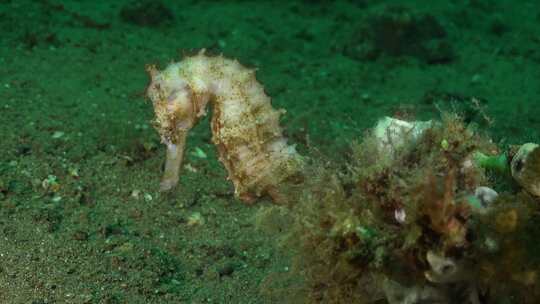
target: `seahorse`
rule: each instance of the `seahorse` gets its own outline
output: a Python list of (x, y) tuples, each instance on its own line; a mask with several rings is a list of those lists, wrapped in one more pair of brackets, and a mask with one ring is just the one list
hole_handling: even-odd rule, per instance
[(286, 110), (277, 110), (272, 107), (270, 98), (266, 94), (262, 85), (257, 81), (254, 70), (246, 68), (237, 61), (218, 56), (208, 56), (203, 49), (198, 54), (186, 57), (179, 62), (172, 63), (160, 72), (155, 65), (147, 65), (146, 69), (150, 76), (150, 83), (145, 93), (152, 102), (155, 114), (154, 125), (166, 147), (165, 170), (160, 185), (160, 191), (172, 190), (178, 183), (188, 131), (206, 114), (207, 104), (212, 105), (212, 116), (211, 120), (212, 140), (217, 148), (219, 159), (228, 173), (228, 178), (233, 183), (236, 197), (246, 202), (252, 202), (258, 197), (268, 194), (275, 200), (284, 200), (279, 185), (299, 173), (303, 163), (302, 157), (298, 153), (293, 145), (288, 145), (279, 123), (279, 118)]

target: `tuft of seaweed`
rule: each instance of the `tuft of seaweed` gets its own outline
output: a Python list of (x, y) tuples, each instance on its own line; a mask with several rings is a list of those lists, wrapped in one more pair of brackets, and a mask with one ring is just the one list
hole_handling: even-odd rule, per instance
[[(500, 152), (490, 139), (465, 123), (457, 114), (443, 114), (440, 122), (433, 123), (418, 136), (409, 138), (389, 153), (380, 150), (380, 142), (372, 130), (361, 141), (353, 144), (346, 173), (336, 168), (343, 166), (315, 162), (305, 168), (306, 179), (290, 192), (296, 202), (286, 207), (293, 224), (287, 230), (284, 245), (294, 250), (294, 265), (291, 276), (301, 277), (303, 286), (295, 288), (305, 303), (485, 303), (532, 303), (540, 297), (540, 284), (537, 279), (540, 269), (540, 247), (534, 240), (540, 239), (540, 200), (524, 190), (499, 194), (489, 188), (493, 182), (481, 164), (475, 163), (475, 154), (495, 158)], [(530, 164), (536, 167), (536, 157)], [(295, 303), (301, 302), (295, 297)]]

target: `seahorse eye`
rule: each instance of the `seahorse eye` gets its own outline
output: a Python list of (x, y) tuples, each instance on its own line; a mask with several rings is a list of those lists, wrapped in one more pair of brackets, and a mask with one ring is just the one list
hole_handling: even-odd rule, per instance
[(514, 168), (516, 172), (520, 172), (523, 168), (524, 163), (523, 159), (519, 159), (516, 163), (515, 168)]
[(454, 265), (450, 264), (445, 264), (447, 265), (443, 265), (441, 269), (441, 273), (444, 274), (450, 274), (454, 269)]

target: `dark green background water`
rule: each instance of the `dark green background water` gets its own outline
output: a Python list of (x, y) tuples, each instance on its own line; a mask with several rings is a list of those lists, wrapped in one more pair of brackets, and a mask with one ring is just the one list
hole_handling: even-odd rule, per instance
[(491, 134), (502, 145), (540, 140), (540, 5), (535, 1), (486, 0), (426, 1), (116, 1), (1, 0), (0, 11), (0, 303), (268, 303), (259, 290), (267, 276), (286, 272), (290, 264), (286, 253), (276, 247), (275, 238), (256, 229), (252, 216), (270, 203), (266, 199), (248, 207), (233, 198), (233, 190), (211, 144), (207, 119), (191, 132), (181, 188), (166, 196), (157, 192), (164, 151), (151, 125), (152, 107), (143, 97), (148, 80), (144, 70), (145, 64), (156, 63), (162, 66), (200, 49), (238, 59), (241, 63), (258, 69), (257, 77), (264, 85), (275, 106), (287, 109), (282, 125), (290, 141), (303, 153), (313, 152), (338, 161), (346, 156), (348, 145), (385, 114), (420, 119), (438, 118), (438, 109), (454, 109)]

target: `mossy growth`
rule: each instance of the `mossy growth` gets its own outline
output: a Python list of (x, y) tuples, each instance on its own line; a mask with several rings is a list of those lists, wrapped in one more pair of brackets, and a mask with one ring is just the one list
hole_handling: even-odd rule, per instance
[(536, 303), (540, 297), (540, 284), (538, 276), (540, 272), (540, 246), (537, 242), (540, 238), (540, 225), (539, 200), (524, 191), (516, 193), (507, 193), (499, 196), (490, 209), (488, 213), (478, 217), (471, 221), (471, 229), (474, 233), (474, 241), (469, 251), (470, 258), (477, 262), (473, 275), (478, 283), (483, 289), (491, 291), (492, 298), (512, 298), (517, 303)]
[[(527, 292), (534, 292), (533, 300), (540, 298), (537, 279), (540, 263), (540, 247), (530, 240), (540, 239), (539, 199), (524, 192), (500, 194), (493, 202), (479, 204), (474, 192), (480, 187), (490, 187), (492, 182), (482, 167), (473, 161), (478, 152), (487, 157), (499, 155), (500, 151), (489, 138), (466, 124), (456, 114), (443, 114), (440, 122), (434, 123), (417, 138), (406, 140), (406, 144), (392, 149), (392, 153), (382, 150), (377, 137), (369, 131), (360, 142), (352, 144), (349, 162), (343, 166), (315, 162), (306, 166), (305, 179), (300, 190), (293, 193), (295, 203), (287, 206), (293, 224), (288, 230), (286, 247), (293, 250), (295, 263), (291, 275), (302, 277), (304, 286), (295, 290), (301, 291), (304, 303), (408, 303), (404, 299), (413, 298), (451, 303), (499, 303), (506, 301), (528, 304)], [(505, 285), (510, 277), (513, 283)]]

